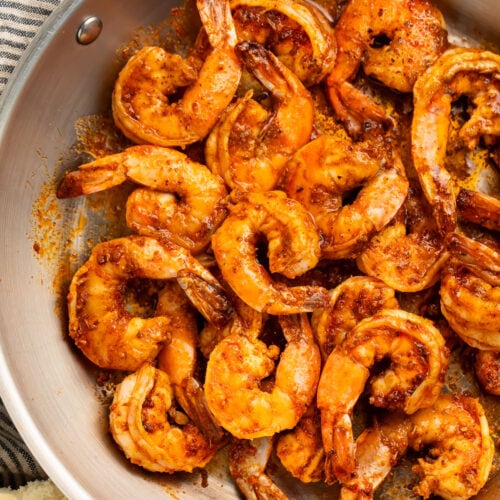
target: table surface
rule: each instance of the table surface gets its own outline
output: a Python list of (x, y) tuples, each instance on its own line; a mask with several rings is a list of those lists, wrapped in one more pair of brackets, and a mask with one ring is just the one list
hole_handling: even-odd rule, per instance
[[(40, 28), (56, 7), (60, 4), (62, 0), (32, 1), (6, 1), (0, 0), (0, 96), (11, 77), (16, 65)], [(28, 482), (47, 478), (46, 474), (31, 454), (12, 422), (3, 404), (0, 399), (0, 487), (6, 487), (17, 488), (24, 485)]]

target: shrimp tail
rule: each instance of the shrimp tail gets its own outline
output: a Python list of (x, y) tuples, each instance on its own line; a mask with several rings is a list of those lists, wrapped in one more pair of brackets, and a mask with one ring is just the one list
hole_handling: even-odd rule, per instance
[(236, 31), (232, 17), (229, 0), (219, 1), (221, 0), (197, 0), (197, 8), (203, 25), (207, 34), (211, 46), (214, 47), (225, 45), (234, 47), (237, 42), (237, 36)]
[(182, 381), (181, 385), (176, 387), (175, 393), (177, 401), (197, 427), (213, 445), (223, 443), (227, 435), (221, 427), (217, 423), (213, 415), (210, 411), (206, 402), (203, 389), (197, 380), (193, 377), (188, 377)]
[(62, 181), (57, 190), (57, 197), (61, 199), (77, 197), (82, 195), (86, 195), (102, 191), (121, 184), (126, 181), (126, 168), (123, 161), (121, 161), (122, 154), (117, 154), (108, 156), (80, 166), (79, 169), (68, 173)]
[(289, 84), (283, 75), (276, 84), (277, 76), (282, 74), (285, 70), (283, 66), (276, 57), (263, 46), (256, 42), (245, 41), (237, 44), (234, 51), (246, 67), (250, 68), (254, 74), (263, 85), (275, 95), (280, 98), (284, 98), (286, 95), (280, 95), (279, 89), (286, 89)]
[(205, 318), (211, 323), (217, 326), (225, 326), (229, 321), (233, 311), (232, 305), (223, 288), (215, 279), (207, 281), (206, 276), (201, 276), (191, 270), (185, 269), (178, 273), (177, 280), (183, 290), (191, 301)]

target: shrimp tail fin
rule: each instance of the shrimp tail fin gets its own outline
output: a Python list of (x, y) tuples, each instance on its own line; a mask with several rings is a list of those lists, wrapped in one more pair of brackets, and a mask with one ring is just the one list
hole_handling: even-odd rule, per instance
[(237, 42), (237, 38), (236, 31), (232, 17), (229, 0), (197, 0), (197, 6), (200, 17), (208, 37), (210, 43), (212, 47), (217, 47), (222, 45), (235, 46)]
[(57, 197), (61, 199), (81, 196), (99, 192), (124, 183), (127, 179), (124, 167), (120, 165), (120, 161), (115, 154), (80, 166), (79, 169), (68, 173), (59, 186), (57, 190)]
[(230, 301), (223, 287), (214, 279), (209, 282), (205, 277), (200, 276), (191, 270), (185, 269), (178, 273), (177, 280), (183, 290), (191, 301), (204, 317), (211, 323), (217, 326), (223, 326), (227, 324), (230, 319), (233, 309)]
[(223, 442), (226, 437), (226, 433), (223, 430), (217, 423), (214, 416), (210, 411), (206, 402), (203, 389), (197, 380), (192, 377), (186, 377), (179, 386), (176, 386), (176, 400), (198, 428), (212, 444), (218, 444)]

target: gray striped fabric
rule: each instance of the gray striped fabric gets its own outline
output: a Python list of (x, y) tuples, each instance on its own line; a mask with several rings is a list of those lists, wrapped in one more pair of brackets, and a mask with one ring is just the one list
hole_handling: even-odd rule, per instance
[[(0, 94), (2, 93), (18, 61), (40, 27), (58, 4), (61, 0), (33, 1), (6, 1), (0, 0)], [(36, 479), (47, 479), (46, 475), (40, 466), (32, 456), (14, 426), (3, 404), (0, 399), (0, 487), (9, 487), (16, 488)]]

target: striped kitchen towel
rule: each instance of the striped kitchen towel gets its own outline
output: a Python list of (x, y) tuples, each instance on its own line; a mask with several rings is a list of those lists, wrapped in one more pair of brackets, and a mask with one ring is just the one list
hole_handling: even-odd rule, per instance
[(0, 93), (2, 92), (18, 61), (42, 24), (60, 2), (60, 0), (32, 1), (8, 1), (0, 0)]
[[(0, 0), (0, 94), (2, 93), (17, 63), (43, 23), (61, 1), (59, 0), (33, 1), (6, 1)], [(15, 428), (3, 404), (0, 399), (0, 487), (6, 487), (17, 488), (24, 485), (30, 481), (46, 479), (47, 476), (30, 452)]]

